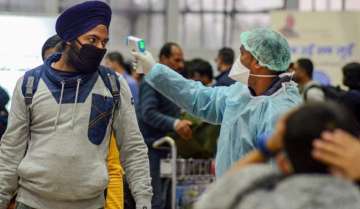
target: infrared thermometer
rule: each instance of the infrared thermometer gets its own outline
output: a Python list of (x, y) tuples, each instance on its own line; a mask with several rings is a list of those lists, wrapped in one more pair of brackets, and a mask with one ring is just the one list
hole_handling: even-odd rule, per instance
[(127, 39), (127, 45), (131, 51), (135, 51), (139, 52), (144, 53), (146, 49), (145, 46), (145, 41), (143, 39), (136, 37), (132, 36), (128, 36)]
[[(133, 51), (141, 53), (145, 53), (146, 49), (145, 45), (145, 41), (143, 39), (136, 37), (132, 36), (128, 36), (126, 42), (127, 45), (130, 51)], [(137, 61), (136, 59), (133, 63), (133, 67), (135, 71), (136, 70), (137, 73), (143, 73), (143, 70), (141, 66), (137, 66)]]

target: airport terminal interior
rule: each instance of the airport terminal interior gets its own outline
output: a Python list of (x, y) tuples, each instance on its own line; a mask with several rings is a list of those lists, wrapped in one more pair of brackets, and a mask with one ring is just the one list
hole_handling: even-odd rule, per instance
[(360, 209), (360, 0), (0, 0), (0, 140), (0, 209)]

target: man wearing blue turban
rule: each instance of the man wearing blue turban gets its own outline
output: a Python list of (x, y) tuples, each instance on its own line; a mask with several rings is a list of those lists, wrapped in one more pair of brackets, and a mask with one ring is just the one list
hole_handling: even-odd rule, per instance
[(6, 208), (14, 194), (17, 190), (17, 209), (98, 209), (104, 207), (104, 192), (108, 184), (107, 160), (110, 136), (112, 132), (116, 135), (118, 147), (121, 153), (121, 161), (127, 175), (129, 184), (136, 202), (137, 209), (150, 209), (152, 194), (147, 148), (138, 127), (130, 91), (126, 81), (109, 69), (99, 66), (106, 51), (111, 17), (111, 9), (106, 3), (99, 1), (87, 1), (65, 10), (58, 18), (56, 24), (56, 33), (62, 40), (63, 53), (57, 53), (47, 58), (43, 65), (27, 72), (18, 81), (14, 91), (10, 113), (8, 127), (1, 141), (0, 152), (0, 209)]
[(241, 34), (240, 56), (231, 69), (229, 76), (238, 82), (228, 87), (204, 87), (201, 83), (187, 80), (176, 74), (166, 66), (156, 63), (149, 52), (143, 53), (133, 52), (133, 55), (137, 58), (147, 74), (144, 79), (154, 88), (190, 113), (214, 124), (221, 124), (220, 136), (218, 141), (216, 161), (216, 175), (221, 176), (228, 170), (231, 165), (257, 146), (257, 139), (262, 135), (273, 131), (277, 120), (282, 115), (302, 101), (295, 83), (291, 79), (291, 75), (287, 72), (290, 61), (290, 49), (287, 40), (277, 32), (264, 28), (259, 28)]

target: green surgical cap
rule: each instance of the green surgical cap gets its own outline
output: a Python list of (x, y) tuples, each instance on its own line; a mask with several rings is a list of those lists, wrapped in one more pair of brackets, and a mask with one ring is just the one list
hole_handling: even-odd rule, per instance
[(266, 67), (270, 70), (280, 72), (287, 71), (289, 65), (291, 60), (291, 55), (289, 45), (287, 41), (283, 36), (276, 32), (270, 29), (264, 28), (258, 28), (253, 30), (241, 33), (240, 40), (245, 49), (251, 53), (261, 66)]

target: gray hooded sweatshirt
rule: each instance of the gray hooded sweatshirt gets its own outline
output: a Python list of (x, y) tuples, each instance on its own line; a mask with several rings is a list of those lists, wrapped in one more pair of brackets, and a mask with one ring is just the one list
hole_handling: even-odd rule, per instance
[(360, 192), (356, 185), (342, 179), (327, 175), (294, 175), (287, 177), (282, 176), (279, 171), (268, 165), (255, 165), (245, 169), (232, 176), (225, 176), (214, 183), (200, 199), (196, 204), (195, 209), (360, 209)]
[(24, 78), (19, 79), (14, 90), (9, 118), (8, 128), (1, 141), (0, 150), (0, 209), (5, 209), (13, 195), (17, 190), (17, 200), (34, 208), (41, 209), (96, 209), (104, 207), (104, 192), (108, 184), (107, 158), (110, 136), (113, 128), (121, 156), (121, 162), (127, 177), (138, 208), (151, 205), (152, 192), (147, 149), (137, 123), (131, 94), (126, 81), (120, 76), (120, 102), (113, 113), (112, 95), (97, 72), (90, 75), (63, 75), (50, 68), (51, 63), (60, 57), (53, 57), (40, 67), (42, 71), (36, 92), (29, 110), (26, 109), (22, 84)]

